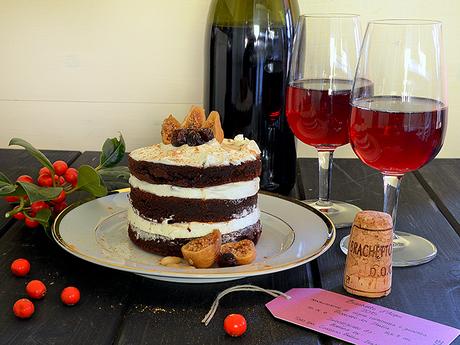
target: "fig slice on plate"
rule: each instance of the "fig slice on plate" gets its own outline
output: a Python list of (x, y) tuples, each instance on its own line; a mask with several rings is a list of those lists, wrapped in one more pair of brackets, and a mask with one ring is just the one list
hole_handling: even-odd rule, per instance
[(254, 261), (256, 257), (256, 249), (254, 243), (250, 240), (246, 239), (238, 242), (230, 242), (222, 245), (220, 252), (222, 257), (228, 253), (231, 253), (235, 257), (237, 265), (243, 265), (248, 264)]
[(197, 268), (208, 268), (212, 266), (218, 257), (220, 252), (221, 244), (221, 235), (219, 230), (213, 230), (213, 232), (203, 237), (200, 237), (192, 240), (183, 246), (182, 245), (181, 251), (185, 259), (193, 266)]

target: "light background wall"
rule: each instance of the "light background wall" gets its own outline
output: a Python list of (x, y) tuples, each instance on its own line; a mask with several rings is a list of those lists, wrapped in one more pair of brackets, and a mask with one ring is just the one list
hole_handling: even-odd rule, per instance
[[(182, 118), (191, 104), (201, 104), (203, 95), (203, 51), (205, 23), (210, 0), (77, 0), (0, 0), (0, 147), (6, 147), (11, 136), (22, 137), (41, 148), (73, 149), (82, 151), (98, 149), (105, 138), (122, 131), (129, 150), (159, 141), (159, 132), (162, 119), (171, 112)], [(395, 17), (430, 18), (443, 20), (449, 80), (450, 103), (448, 132), (445, 145), (439, 156), (446, 157), (460, 157), (460, 112), (460, 43), (460, 2), (456, 0), (392, 0), (380, 1), (358, 0), (299, 0), (302, 13), (335, 12), (360, 13), (363, 26), (370, 19)], [(299, 143), (299, 156), (315, 156), (314, 150)], [(337, 150), (337, 156), (348, 157), (354, 156), (348, 145)]]

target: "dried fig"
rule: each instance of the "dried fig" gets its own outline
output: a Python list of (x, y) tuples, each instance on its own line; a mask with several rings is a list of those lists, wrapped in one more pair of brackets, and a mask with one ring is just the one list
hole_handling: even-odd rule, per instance
[(183, 128), (174, 130), (171, 136), (171, 144), (176, 147), (182, 146), (182, 145), (186, 144), (190, 146), (198, 146), (203, 144), (213, 139), (214, 137), (211, 129), (207, 128), (201, 128), (197, 129), (193, 128)]
[(208, 142), (212, 140), (214, 138), (214, 134), (210, 128), (201, 128), (199, 131), (201, 138), (204, 142)]
[(222, 245), (221, 250), (221, 257), (227, 253), (231, 253), (235, 257), (237, 265), (243, 265), (248, 264), (254, 261), (256, 257), (256, 249), (254, 243), (250, 240), (246, 239), (238, 242), (230, 242)]
[(204, 128), (209, 128), (213, 131), (214, 136), (219, 143), (223, 143), (222, 142), (224, 138), (224, 134), (220, 120), (220, 116), (218, 112), (216, 111), (212, 111), (206, 120), (203, 125)]
[(165, 144), (170, 144), (171, 142), (172, 133), (176, 130), (181, 128), (181, 126), (179, 122), (174, 116), (170, 114), (163, 122), (161, 131), (162, 141)]
[(185, 118), (182, 124), (183, 129), (184, 128), (200, 128), (202, 127), (204, 123), (206, 118), (204, 110), (202, 107), (194, 106), (192, 106), (188, 114)]
[(187, 135), (187, 144), (190, 146), (198, 146), (204, 144), (205, 142), (206, 141), (202, 140), (200, 133), (196, 130), (192, 129)]
[(171, 136), (171, 143), (174, 147), (178, 147), (187, 144), (187, 137), (189, 129), (180, 128), (182, 129), (178, 129), (174, 130)]
[(221, 244), (221, 235), (219, 230), (213, 230), (213, 232), (203, 237), (197, 238), (192, 240), (183, 246), (182, 245), (181, 251), (185, 259), (192, 265), (198, 268), (208, 268), (212, 266), (218, 257), (220, 252)]

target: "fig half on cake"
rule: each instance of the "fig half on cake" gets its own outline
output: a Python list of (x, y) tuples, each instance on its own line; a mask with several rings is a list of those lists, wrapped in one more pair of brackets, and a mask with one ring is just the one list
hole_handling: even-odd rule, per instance
[(182, 128), (201, 128), (203, 125), (206, 119), (204, 108), (197, 106), (192, 106), (189, 112), (186, 116), (182, 124)]
[(176, 130), (181, 128), (181, 125), (177, 119), (171, 114), (163, 121), (161, 132), (162, 140), (163, 144), (170, 144), (171, 142), (172, 137), (172, 133)]
[(192, 240), (183, 246), (182, 245), (181, 251), (184, 258), (193, 266), (197, 268), (208, 268), (212, 266), (218, 257), (220, 252), (221, 244), (221, 234), (219, 230), (213, 230), (213, 232), (203, 237), (200, 237)]

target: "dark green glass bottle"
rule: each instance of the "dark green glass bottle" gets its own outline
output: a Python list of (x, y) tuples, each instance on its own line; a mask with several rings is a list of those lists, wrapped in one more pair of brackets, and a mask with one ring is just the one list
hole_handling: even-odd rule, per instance
[(292, 188), (295, 181), (296, 159), (295, 140), (286, 120), (284, 106), (287, 72), (290, 56), (295, 25), (298, 18), (298, 0), (212, 0), (206, 33), (205, 60), (205, 107), (207, 111), (216, 110), (220, 113), (225, 134), (228, 138), (241, 134), (256, 141), (260, 145), (263, 167), (261, 189), (287, 194)]

